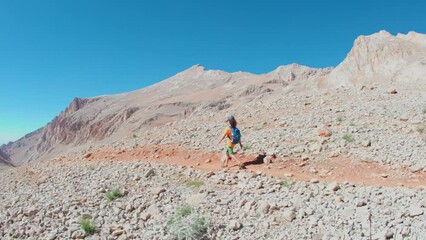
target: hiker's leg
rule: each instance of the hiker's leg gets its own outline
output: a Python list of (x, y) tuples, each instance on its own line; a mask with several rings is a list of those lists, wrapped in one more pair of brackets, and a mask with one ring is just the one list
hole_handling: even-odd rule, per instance
[(228, 149), (226, 149), (226, 157), (223, 164), (224, 167), (228, 167), (228, 163), (230, 158), (230, 156), (228, 152)]
[(234, 153), (233, 155), (230, 156), (234, 159), (233, 160), (237, 162), (240, 167), (241, 163), (235, 155)]
[(242, 168), (242, 164), (241, 163), (235, 155), (233, 149), (234, 148), (229, 147), (231, 148), (228, 148), (229, 151), (228, 152), (231, 158), (238, 163), (239, 168)]
[(234, 158), (231, 160), (237, 161), (239, 164), (239, 162), (235, 156), (234, 152), (234, 148), (230, 147), (229, 149), (228, 147), (229, 158)]
[(228, 163), (231, 159), (232, 161), (232, 155), (233, 153), (232, 148), (228, 147), (227, 148), (227, 153), (226, 151), (227, 157), (227, 158)]
[(228, 147), (227, 150), (226, 154), (227, 152), (227, 164), (231, 159), (232, 161), (233, 152), (233, 148), (232, 147)]

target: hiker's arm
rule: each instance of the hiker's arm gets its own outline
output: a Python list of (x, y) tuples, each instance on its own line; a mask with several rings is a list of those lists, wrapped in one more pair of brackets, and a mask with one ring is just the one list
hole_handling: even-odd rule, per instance
[(217, 143), (217, 145), (228, 135), (226, 134), (224, 134)]

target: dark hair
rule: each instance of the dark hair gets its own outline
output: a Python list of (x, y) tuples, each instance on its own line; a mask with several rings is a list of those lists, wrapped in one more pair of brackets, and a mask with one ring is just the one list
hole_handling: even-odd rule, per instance
[(230, 124), (232, 128), (236, 128), (237, 124), (237, 120), (236, 122), (235, 118), (233, 118), (227, 121), (230, 123)]

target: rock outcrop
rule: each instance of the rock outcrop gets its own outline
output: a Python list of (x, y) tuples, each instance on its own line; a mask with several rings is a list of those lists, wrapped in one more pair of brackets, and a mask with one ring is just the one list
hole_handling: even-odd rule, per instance
[(401, 34), (394, 36), (384, 30), (369, 36), (361, 36), (356, 39), (353, 47), (343, 62), (335, 68), (324, 82), (323, 86), (344, 86), (360, 84), (368, 84), (379, 83), (390, 84), (394, 83), (413, 84), (424, 84), (426, 80), (426, 35), (413, 32), (408, 33), (407, 35)]

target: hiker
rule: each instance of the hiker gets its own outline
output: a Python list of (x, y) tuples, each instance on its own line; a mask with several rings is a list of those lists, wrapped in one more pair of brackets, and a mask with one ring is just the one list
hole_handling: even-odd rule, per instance
[(239, 130), (237, 127), (237, 122), (234, 117), (234, 116), (231, 115), (227, 117), (227, 121), (226, 121), (229, 125), (230, 126), (226, 127), (223, 135), (218, 142), (217, 145), (224, 139), (227, 138), (226, 156), (226, 160), (222, 163), (222, 167), (228, 167), (228, 161), (232, 159), (233, 159), (237, 162), (240, 169), (244, 168), (243, 167), (242, 163), (235, 157), (234, 152), (234, 146), (238, 143), (242, 149), (244, 147), (243, 146), (241, 142), (241, 135)]

